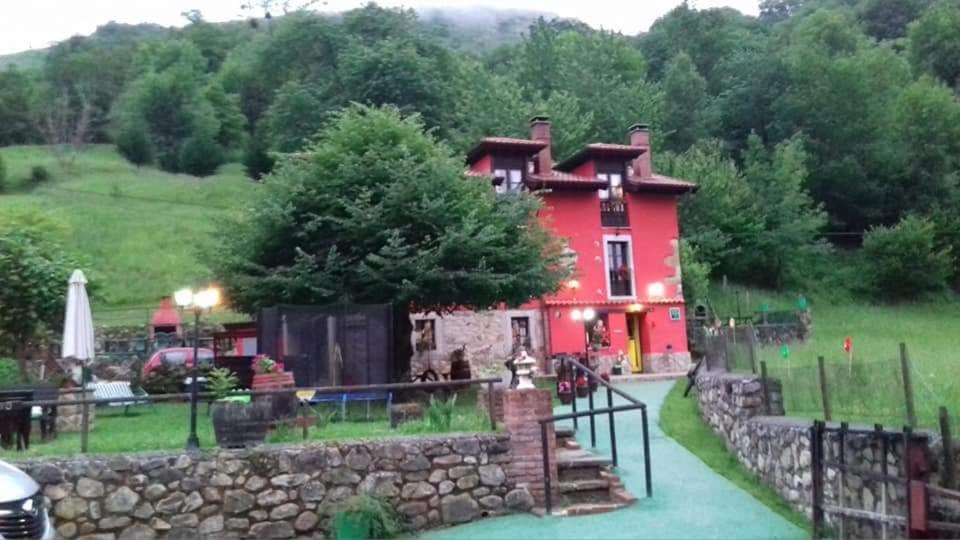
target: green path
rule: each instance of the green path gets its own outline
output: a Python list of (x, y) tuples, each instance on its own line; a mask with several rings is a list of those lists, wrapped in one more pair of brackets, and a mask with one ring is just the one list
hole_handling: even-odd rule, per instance
[[(706, 538), (729, 539), (805, 538), (804, 532), (772, 511), (752, 497), (712, 471), (680, 445), (663, 435), (657, 424), (660, 406), (673, 381), (622, 384), (621, 388), (649, 405), (653, 474), (653, 499), (643, 499), (644, 489), (640, 411), (618, 414), (617, 431), (620, 466), (618, 471), (630, 492), (641, 498), (635, 505), (617, 512), (580, 517), (556, 518), (539, 518), (529, 515), (520, 515), (484, 520), (462, 526), (428, 532), (421, 536), (427, 540), (482, 539), (529, 540), (567, 538), (573, 539)], [(597, 420), (598, 452), (609, 457), (609, 438), (606, 422)], [(584, 448), (589, 447), (589, 423), (582, 421), (577, 436)], [(586, 406), (586, 400), (581, 400), (581, 409)], [(606, 405), (604, 396), (599, 404)], [(570, 407), (560, 407), (565, 413)]]

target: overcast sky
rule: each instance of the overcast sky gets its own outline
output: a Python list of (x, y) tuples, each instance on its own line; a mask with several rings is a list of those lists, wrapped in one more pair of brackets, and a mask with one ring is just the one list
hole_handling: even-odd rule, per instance
[[(240, 6), (244, 0), (25, 0), (21, 1), (3, 0), (0, 15), (0, 54), (44, 47), (73, 35), (92, 33), (96, 27), (112, 20), (124, 23), (152, 22), (166, 26), (185, 24), (181, 13), (193, 9), (201, 10), (206, 20), (223, 21), (244, 16)], [(402, 0), (378, 0), (379, 5), (412, 7), (425, 6), (449, 6), (466, 7), (480, 5), (506, 9), (525, 9), (551, 12), (563, 17), (577, 18), (593, 26), (618, 30), (628, 34), (635, 34), (648, 28), (652, 22), (682, 1), (680, 0)], [(702, 8), (721, 6), (731, 6), (745, 13), (756, 14), (758, 0), (695, 0), (690, 3)], [(320, 3), (320, 9), (328, 11), (341, 11), (364, 5), (366, 0), (328, 0)]]

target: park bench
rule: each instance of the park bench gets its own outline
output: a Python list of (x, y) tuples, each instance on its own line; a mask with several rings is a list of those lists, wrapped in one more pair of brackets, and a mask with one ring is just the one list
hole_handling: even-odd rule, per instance
[(129, 412), (129, 406), (149, 402), (145, 399), (136, 399), (134, 398), (145, 397), (146, 393), (135, 394), (132, 389), (130, 381), (103, 381), (99, 382), (88, 383), (87, 388), (93, 391), (93, 399), (98, 400), (118, 400), (108, 402), (107, 406), (123, 406), (125, 415)]

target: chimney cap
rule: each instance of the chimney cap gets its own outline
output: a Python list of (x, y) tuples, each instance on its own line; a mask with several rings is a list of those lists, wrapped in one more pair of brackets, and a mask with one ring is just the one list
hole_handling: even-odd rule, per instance
[(531, 117), (529, 122), (530, 124), (543, 123), (549, 123), (550, 121), (549, 117), (545, 115), (536, 115)]
[(636, 123), (629, 127), (628, 132), (641, 131), (649, 131), (649, 124), (645, 123)]

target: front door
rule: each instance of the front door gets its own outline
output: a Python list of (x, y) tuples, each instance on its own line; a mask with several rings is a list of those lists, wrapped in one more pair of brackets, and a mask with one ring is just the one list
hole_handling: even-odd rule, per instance
[(641, 328), (642, 313), (627, 313), (628, 339), (628, 359), (633, 373), (642, 373)]

